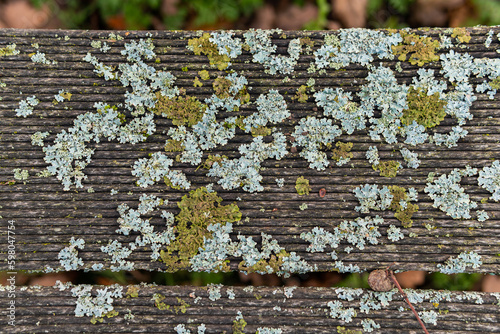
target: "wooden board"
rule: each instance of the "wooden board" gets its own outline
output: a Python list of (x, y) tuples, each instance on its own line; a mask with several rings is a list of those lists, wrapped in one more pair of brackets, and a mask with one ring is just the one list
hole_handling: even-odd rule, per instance
[[(88, 176), (83, 188), (66, 191), (55, 177), (35, 177), (47, 166), (41, 147), (31, 145), (31, 135), (37, 131), (49, 131), (49, 144), (60, 131), (71, 126), (76, 116), (93, 110), (94, 102), (102, 101), (111, 104), (123, 103), (126, 90), (118, 81), (107, 81), (93, 73), (93, 66), (81, 60), (89, 51), (109, 66), (125, 61), (120, 53), (125, 43), (142, 38), (152, 38), (159, 63), (150, 60), (149, 65), (171, 72), (177, 78), (175, 83), (189, 95), (204, 98), (211, 96), (213, 78), (224, 73), (210, 67), (206, 55), (197, 56), (185, 48), (189, 40), (200, 35), (196, 32), (117, 32), (124, 40), (111, 40), (108, 31), (38, 31), (0, 29), (0, 47), (15, 43), (21, 54), (0, 57), (0, 82), (7, 84), (0, 88), (0, 213), (2, 223), (1, 238), (5, 240), (7, 221), (14, 221), (16, 232), (16, 270), (43, 270), (47, 267), (60, 268), (58, 255), (72, 237), (85, 239), (85, 248), (78, 253), (87, 269), (96, 261), (109, 268), (108, 256), (99, 250), (112, 239), (130, 243), (137, 237), (117, 234), (118, 204), (125, 203), (135, 208), (141, 193), (154, 194), (170, 201), (161, 208), (178, 214), (177, 202), (188, 192), (168, 188), (161, 182), (144, 189), (136, 187), (137, 178), (131, 175), (131, 166), (138, 160), (163, 149), (172, 120), (156, 117), (157, 131), (144, 142), (133, 145), (104, 140), (90, 145), (96, 151), (85, 171)], [(438, 265), (462, 252), (473, 251), (481, 255), (483, 264), (478, 268), (465, 271), (500, 274), (500, 206), (492, 200), (480, 203), (491, 195), (477, 184), (475, 178), (464, 178), (461, 183), (479, 208), (486, 211), (491, 219), (480, 223), (475, 218), (455, 220), (432, 206), (432, 200), (423, 192), (429, 172), (448, 173), (454, 168), (491, 166), (491, 160), (500, 158), (500, 110), (497, 97), (491, 101), (486, 94), (477, 93), (471, 111), (474, 117), (463, 126), (470, 133), (453, 148), (426, 143), (410, 149), (420, 154), (421, 164), (418, 169), (404, 168), (393, 178), (381, 177), (366, 160), (365, 153), (369, 146), (376, 145), (382, 160), (394, 159), (403, 161), (393, 145), (372, 141), (365, 130), (338, 137), (340, 141), (353, 143), (353, 159), (339, 168), (332, 159), (325, 172), (308, 168), (308, 162), (299, 156), (300, 150), (279, 161), (269, 159), (263, 162), (263, 192), (249, 193), (238, 189), (227, 191), (218, 186), (216, 178), (206, 176), (207, 170), (185, 163), (176, 163), (175, 167), (183, 171), (192, 184), (191, 190), (212, 183), (224, 204), (237, 203), (244, 219), (233, 227), (232, 238), (239, 234), (253, 237), (259, 243), (261, 231), (271, 235), (288, 252), (295, 252), (320, 271), (334, 270), (329, 248), (319, 253), (306, 252), (308, 244), (298, 236), (319, 226), (330, 232), (342, 221), (362, 216), (353, 209), (359, 204), (352, 191), (365, 183), (414, 187), (419, 191), (419, 211), (414, 215), (412, 228), (403, 228), (391, 211), (376, 212), (386, 220), (380, 226), (379, 244), (347, 252), (345, 242), (338, 250), (338, 257), (346, 265), (355, 264), (363, 271), (383, 268), (392, 263), (394, 269), (436, 271)], [(306, 116), (321, 116), (311, 92), (305, 104), (292, 99), (301, 85), (314, 78), (316, 91), (329, 87), (345, 87), (356, 92), (365, 83), (368, 72), (365, 67), (353, 64), (340, 71), (330, 70), (309, 74), (307, 70), (313, 58), (312, 53), (301, 55), (290, 80), (284, 83), (284, 75), (273, 76), (265, 72), (262, 65), (253, 63), (251, 53), (245, 50), (230, 68), (247, 77), (251, 102), (261, 94), (275, 88), (283, 95), (292, 116), (277, 126), (289, 139), (300, 119)], [(457, 52), (467, 52), (474, 57), (498, 58), (499, 43), (496, 37), (488, 49), (484, 45), (489, 28), (470, 28), (471, 41), (459, 47), (452, 47)], [(290, 39), (308, 37), (318, 50), (327, 32), (288, 32), (272, 37), (280, 53), (285, 55)], [(150, 260), (150, 249), (138, 247), (129, 257), (137, 269), (165, 270), (164, 263)], [(252, 136), (238, 129), (234, 138), (228, 144), (203, 154), (224, 154), (230, 157), (239, 157), (238, 146), (252, 141)], [(41, 102), (28, 118), (14, 116), (19, 101), (34, 94)], [(394, 71), (399, 83), (410, 84), (419, 66), (401, 61), (402, 73)], [(295, 183), (299, 175), (308, 178), (312, 189), (309, 195), (297, 195)], [(49, 60), (58, 60), (56, 65), (34, 64), (29, 56), (37, 51), (44, 52)], [(386, 239), (387, 229), (391, 224), (401, 228), (405, 239), (393, 242)], [(211, 78), (201, 87), (193, 87), (193, 79), (203, 68), (211, 72)], [(440, 34), (451, 35), (451, 31), (431, 29), (412, 32), (438, 39)], [(72, 92), (71, 100), (53, 105), (54, 96), (62, 89)], [(13, 180), (14, 168), (27, 169), (30, 175), (26, 181)], [(106, 41), (111, 48), (106, 54), (91, 46), (92, 41)], [(447, 131), (456, 123), (447, 117), (435, 130), (439, 132)], [(232, 114), (248, 115), (256, 110), (255, 104), (251, 104)], [(0, 270), (8, 270), (5, 247), (1, 252)], [(397, 61), (384, 60), (373, 64), (394, 68)], [(440, 63), (434, 62), (423, 66), (439, 73)], [(230, 265), (234, 271), (241, 259), (233, 258)], [(163, 222), (153, 219), (152, 224), (160, 230)], [(284, 178), (283, 188), (277, 186), (275, 178)], [(320, 188), (326, 188), (326, 196), (319, 197)], [(172, 159), (178, 153), (166, 152)], [(305, 202), (307, 210), (298, 209)], [(111, 189), (119, 193), (110, 197)], [(499, 28), (491, 28), (497, 35)], [(438, 55), (449, 51), (439, 50)]]
[[(72, 296), (73, 285), (62, 290), (57, 287), (21, 287), (17, 292), (16, 303), (17, 333), (71, 333), (75, 332), (126, 333), (142, 332), (157, 333), (176, 333), (175, 326), (183, 325), (193, 333), (198, 333), (198, 327), (204, 324), (208, 333), (235, 332), (233, 326), (240, 311), (246, 324), (243, 333), (255, 333), (258, 328), (281, 328), (284, 333), (334, 333), (339, 326), (357, 333), (363, 329), (362, 322), (370, 319), (381, 327), (373, 333), (423, 333), (419, 325), (397, 291), (387, 302), (381, 303), (383, 294), (360, 289), (265, 287), (224, 287), (220, 288), (220, 299), (210, 298), (210, 294), (206, 287), (171, 287), (123, 286), (123, 298), (113, 298), (112, 307), (119, 314), (91, 325), (89, 317), (75, 317), (75, 310), (78, 298)], [(410, 297), (417, 294), (428, 295), (415, 305), (417, 312), (430, 311), (437, 313), (436, 324), (425, 324), (430, 333), (497, 333), (500, 325), (498, 317), (499, 307), (498, 294), (451, 292), (447, 298), (438, 295), (443, 292), (427, 290), (405, 290)], [(344, 309), (352, 308), (356, 313), (349, 322), (331, 316), (329, 302), (341, 302)], [(372, 299), (377, 309), (372, 309), (367, 312), (360, 312), (360, 306)], [(0, 301), (2, 309), (7, 305), (7, 297), (0, 293)], [(115, 287), (96, 286), (93, 291), (95, 296), (96, 289), (115, 289)], [(155, 307), (154, 294), (161, 294), (160, 301)], [(6, 319), (2, 317), (0, 323), (5, 330)], [(128, 314), (134, 315), (132, 319), (123, 318)], [(346, 300), (349, 294), (353, 295), (352, 300)]]

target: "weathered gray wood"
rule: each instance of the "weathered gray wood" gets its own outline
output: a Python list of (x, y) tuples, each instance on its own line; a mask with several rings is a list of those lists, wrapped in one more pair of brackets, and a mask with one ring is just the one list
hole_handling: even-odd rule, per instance
[[(369, 310), (367, 314), (360, 311), (360, 300), (376, 294), (366, 290), (359, 290), (359, 296), (354, 296), (352, 301), (346, 301), (341, 289), (327, 288), (298, 288), (285, 292), (283, 287), (262, 287), (258, 288), (224, 287), (220, 288), (221, 298), (217, 300), (211, 300), (206, 287), (158, 287), (137, 286), (137, 297), (127, 297), (128, 286), (123, 286), (123, 298), (114, 298), (112, 305), (118, 316), (109, 318), (105, 317), (102, 323), (90, 324), (90, 317), (75, 317), (74, 313), (77, 300), (71, 293), (72, 286), (62, 291), (54, 287), (24, 287), (16, 290), (16, 313), (17, 325), (14, 332), (12, 327), (8, 327), (5, 316), (0, 319), (3, 333), (26, 333), (30, 332), (49, 333), (97, 332), (102, 333), (176, 333), (173, 327), (182, 324), (196, 334), (199, 324), (205, 324), (207, 333), (233, 332), (232, 326), (239, 310), (247, 324), (243, 332), (252, 334), (260, 327), (282, 328), (283, 333), (335, 333), (338, 325), (353, 330), (362, 330), (361, 321), (371, 319), (381, 326), (372, 333), (421, 333), (421, 329), (399, 293), (394, 293), (392, 298), (384, 306), (375, 298), (380, 310)], [(410, 297), (415, 292), (431, 294), (415, 305), (417, 311), (434, 311), (438, 314), (436, 325), (426, 324), (430, 333), (490, 333), (497, 332), (500, 325), (498, 316), (499, 306), (498, 295), (483, 293), (465, 294), (461, 292), (450, 292), (448, 301), (440, 299), (439, 292), (424, 290), (420, 291), (405, 290)], [(353, 308), (357, 314), (350, 323), (339, 319), (330, 317), (330, 309), (327, 304), (331, 301), (340, 301), (344, 308)], [(153, 294), (160, 294), (166, 298), (161, 301), (170, 308), (161, 310), (156, 307), (153, 298)], [(3, 310), (8, 300), (3, 292), (0, 296), (0, 306)], [(123, 318), (130, 311), (134, 318), (128, 320)], [(228, 289), (234, 293), (234, 299), (228, 299)], [(94, 287), (94, 292), (103, 287)], [(183, 301), (185, 308), (180, 307)]]
[[(86, 189), (66, 192), (55, 178), (42, 178), (34, 175), (46, 166), (41, 148), (32, 146), (30, 135), (37, 131), (50, 131), (49, 143), (57, 133), (71, 125), (75, 116), (91, 110), (94, 101), (123, 102), (126, 90), (116, 82), (97, 77), (92, 66), (81, 59), (88, 52), (97, 52), (90, 45), (91, 40), (107, 41), (111, 48), (106, 54), (99, 53), (99, 60), (109, 65), (117, 65), (122, 59), (120, 52), (124, 44), (133, 39), (152, 37), (160, 63), (148, 62), (152, 66), (170, 71), (177, 77), (176, 85), (186, 89), (187, 93), (201, 98), (210, 97), (213, 76), (201, 87), (193, 87), (192, 80), (199, 70), (205, 69), (221, 74), (225, 72), (209, 69), (206, 56), (195, 56), (185, 48), (188, 39), (199, 36), (196, 32), (122, 32), (123, 40), (115, 41), (108, 38), (109, 32), (83, 31), (37, 31), (0, 29), (0, 47), (15, 42), (21, 55), (0, 57), (0, 81), (6, 83), (6, 87), (0, 88), (0, 168), (0, 183), (12, 182), (13, 168), (29, 169), (31, 177), (26, 181), (0, 185), (0, 214), (4, 221), (15, 219), (18, 233), (18, 269), (39, 270), (46, 265), (57, 266), (57, 253), (72, 236), (86, 238), (86, 248), (79, 252), (83, 259), (102, 259), (99, 246), (111, 239), (130, 241), (136, 238), (115, 235), (118, 203), (136, 204), (137, 194), (153, 193), (171, 201), (163, 207), (175, 213), (179, 211), (175, 204), (185, 193), (155, 185), (145, 190), (135, 186), (136, 179), (130, 173), (130, 167), (137, 159), (162, 149), (167, 136), (163, 133), (173, 124), (169, 119), (157, 118), (157, 132), (144, 143), (125, 146), (112, 141), (88, 145), (96, 148), (92, 163), (84, 170), (88, 177), (85, 186), (94, 188), (95, 193), (87, 193)], [(262, 164), (266, 169), (262, 171), (264, 193), (250, 194), (240, 191), (225, 191), (217, 185), (213, 188), (223, 197), (224, 204), (236, 201), (242, 212), (250, 221), (234, 227), (234, 232), (259, 237), (260, 232), (271, 234), (290, 251), (295, 251), (322, 271), (332, 269), (327, 254), (312, 254), (305, 252), (306, 243), (296, 237), (316, 226), (331, 228), (343, 220), (358, 217), (353, 209), (357, 204), (351, 191), (359, 184), (370, 183), (412, 185), (422, 194), (428, 172), (443, 173), (469, 164), (475, 167), (484, 167), (500, 157), (500, 106), (498, 100), (489, 100), (485, 94), (476, 94), (478, 99), (471, 108), (475, 118), (463, 126), (470, 134), (451, 149), (424, 144), (416, 148), (422, 163), (418, 170), (404, 168), (395, 178), (382, 178), (370, 167), (363, 154), (373, 142), (364, 132), (341, 136), (339, 140), (353, 142), (353, 159), (346, 166), (338, 167), (333, 164), (326, 171), (318, 172), (307, 168), (308, 163), (295, 152), (280, 161), (267, 160)], [(347, 263), (356, 263), (364, 270), (376, 269), (396, 261), (395, 269), (435, 270), (435, 265), (464, 250), (474, 250), (482, 255), (484, 265), (477, 271), (500, 273), (500, 259), (497, 255), (500, 247), (500, 208), (495, 202), (480, 203), (478, 208), (489, 211), (490, 219), (483, 223), (452, 220), (442, 212), (433, 208), (429, 198), (421, 194), (412, 229), (403, 229), (405, 240), (366, 247), (364, 252), (354, 249), (351, 254), (339, 254), (339, 258)], [(249, 63), (251, 55), (246, 51), (231, 67), (249, 79), (252, 99), (274, 87), (284, 95), (292, 117), (281, 126), (288, 138), (300, 118), (309, 115), (320, 116), (311, 96), (306, 104), (291, 100), (298, 87), (312, 77), (316, 80), (316, 89), (341, 86), (348, 91), (364, 83), (368, 71), (361, 66), (351, 65), (344, 71), (309, 74), (306, 70), (314, 56), (305, 54), (300, 57), (292, 80), (286, 83), (265, 73), (260, 65)], [(472, 38), (465, 50), (476, 57), (499, 57), (493, 48), (486, 49), (484, 44), (489, 28), (469, 28)], [(309, 36), (318, 46), (326, 32), (287, 32), (284, 38), (272, 39), (278, 47), (277, 53), (286, 55), (288, 42), (293, 38)], [(42, 101), (35, 109), (35, 115), (27, 118), (18, 118), (13, 111), (21, 98), (34, 94)], [(180, 163), (176, 165), (184, 171), (195, 188), (216, 181), (205, 176), (206, 170)], [(251, 141), (252, 137), (239, 131), (237, 136), (227, 145), (211, 152), (237, 157), (237, 146)], [(58, 61), (58, 65), (41, 65), (32, 63), (28, 54), (35, 52), (34, 41), (48, 57)], [(131, 255), (137, 268), (162, 269), (162, 264), (149, 262), (148, 251)], [(490, 195), (467, 178), (462, 183), (473, 200), (480, 201)], [(302, 175), (310, 180), (312, 191), (308, 196), (297, 196), (294, 187), (296, 178)], [(418, 67), (402, 62), (403, 73), (394, 72), (400, 82), (410, 83)], [(73, 93), (71, 101), (53, 106), (53, 95), (63, 88)], [(391, 159), (398, 155), (392, 145), (378, 144), (381, 159)], [(390, 224), (400, 225), (390, 213), (379, 213), (387, 220), (380, 230), (384, 234)], [(448, 131), (455, 123), (446, 118), (438, 128), (438, 132)], [(413, 32), (438, 37), (444, 30), (431, 29)], [(240, 115), (247, 115), (255, 111), (255, 105), (241, 107)], [(285, 178), (285, 186), (279, 189), (273, 181), (278, 177)], [(318, 196), (319, 188), (326, 188), (327, 194), (323, 199)], [(120, 191), (115, 197), (108, 196), (111, 189)], [(441, 69), (436, 63), (430, 63), (426, 68)], [(308, 210), (298, 210), (302, 203), (308, 203)], [(395, 62), (381, 61), (386, 66), (394, 66)], [(425, 229), (427, 222), (438, 229)], [(410, 232), (419, 236), (414, 238), (407, 237)], [(6, 264), (2, 260), (0, 268), (5, 270)], [(171, 158), (178, 154), (166, 152)], [(238, 265), (234, 259), (232, 269)], [(494, 38), (493, 47), (499, 43)]]

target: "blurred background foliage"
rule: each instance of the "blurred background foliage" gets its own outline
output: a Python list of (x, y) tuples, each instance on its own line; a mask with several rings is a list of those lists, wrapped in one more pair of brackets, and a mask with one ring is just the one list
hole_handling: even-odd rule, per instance
[[(378, 28), (395, 28), (429, 26), (455, 26), (496, 25), (500, 24), (500, 1), (496, 0), (27, 0), (37, 9), (51, 13), (61, 27), (79, 29), (227, 29), (269, 28), (296, 29), (333, 29), (355, 27)], [(0, 0), (0, 3), (18, 2), (20, 0)]]
[[(116, 29), (122, 30), (155, 29), (182, 30), (197, 29), (213, 30), (217, 29), (280, 28), (286, 30), (306, 29), (310, 30), (358, 27), (374, 28), (433, 27), (488, 25), (500, 25), (500, 1), (496, 0), (0, 0), (0, 28), (27, 28)], [(156, 283), (162, 285), (206, 285), (210, 283), (220, 283), (228, 285), (280, 285), (368, 287), (367, 280), (368, 274), (311, 273), (306, 275), (295, 275), (288, 279), (283, 279), (273, 275), (230, 273), (194, 273), (185, 271), (172, 274), (146, 271), (120, 272), (105, 271), (97, 273), (70, 272), (45, 275), (39, 274), (20, 274), (19, 284), (30, 284), (53, 285), (56, 280), (95, 284), (134, 284), (142, 282)], [(500, 278), (492, 275), (468, 274), (446, 275), (438, 273), (428, 274), (424, 272), (404, 272), (396, 275), (402, 287), (461, 290), (500, 291)], [(0, 283), (5, 284), (6, 275), (0, 272)]]

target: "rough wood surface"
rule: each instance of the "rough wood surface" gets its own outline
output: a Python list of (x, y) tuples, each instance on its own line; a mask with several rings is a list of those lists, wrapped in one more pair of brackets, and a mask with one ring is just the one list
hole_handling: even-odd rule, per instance
[[(0, 57), (0, 81), (7, 85), (0, 89), (0, 213), (2, 224), (0, 235), (4, 244), (7, 221), (14, 220), (16, 227), (16, 270), (43, 270), (46, 266), (59, 267), (58, 252), (67, 245), (71, 237), (84, 238), (87, 246), (79, 252), (87, 268), (90, 260), (104, 261), (107, 257), (98, 249), (109, 240), (132, 241), (136, 236), (117, 235), (117, 207), (121, 202), (135, 207), (140, 193), (156, 194), (170, 201), (163, 208), (174, 213), (179, 211), (175, 203), (187, 192), (167, 189), (161, 182), (144, 190), (135, 185), (136, 179), (130, 172), (130, 167), (137, 159), (162, 150), (167, 137), (164, 132), (173, 124), (166, 118), (157, 118), (157, 132), (145, 142), (134, 145), (106, 141), (89, 145), (95, 149), (92, 163), (84, 170), (88, 176), (84, 189), (65, 191), (54, 177), (43, 178), (34, 175), (46, 168), (41, 147), (31, 145), (30, 136), (37, 131), (49, 131), (48, 143), (52, 141), (57, 133), (71, 125), (76, 116), (91, 110), (94, 102), (122, 103), (126, 89), (113, 81), (106, 81), (95, 74), (91, 65), (81, 60), (87, 52), (98, 52), (89, 45), (94, 40), (107, 41), (111, 48), (106, 54), (95, 54), (108, 65), (116, 65), (124, 59), (120, 54), (124, 44), (134, 39), (152, 37), (160, 63), (150, 65), (169, 71), (177, 77), (176, 84), (189, 94), (202, 98), (211, 95), (211, 84), (193, 88), (193, 79), (199, 70), (206, 69), (216, 73), (224, 73), (209, 69), (206, 56), (196, 56), (186, 49), (187, 40), (198, 36), (196, 32), (119, 32), (126, 39), (118, 41), (110, 40), (106, 31), (33, 31), (0, 29), (0, 47), (16, 42), (20, 55)], [(205, 177), (206, 171), (187, 164), (177, 163), (192, 183), (192, 189), (212, 183), (225, 204), (235, 201), (248, 221), (234, 226), (234, 236), (239, 233), (259, 239), (261, 231), (271, 235), (289, 252), (294, 251), (320, 270), (332, 270), (332, 262), (328, 253), (306, 253), (307, 243), (297, 237), (317, 226), (330, 230), (345, 219), (354, 219), (360, 215), (353, 209), (358, 204), (352, 192), (355, 187), (367, 183), (412, 186), (419, 191), (419, 210), (414, 216), (413, 228), (402, 229), (405, 239), (391, 243), (385, 238), (377, 245), (369, 245), (362, 251), (355, 248), (349, 253), (339, 253), (339, 258), (347, 265), (356, 263), (363, 271), (382, 268), (394, 262), (393, 269), (436, 271), (436, 265), (463, 251), (474, 251), (482, 256), (483, 265), (475, 272), (500, 273), (500, 206), (496, 202), (479, 203), (490, 195), (469, 178), (463, 178), (462, 184), (470, 195), (491, 218), (482, 224), (472, 220), (454, 220), (439, 210), (432, 207), (432, 200), (423, 192), (428, 172), (447, 173), (454, 168), (464, 168), (467, 164), (479, 168), (491, 165), (491, 160), (500, 158), (500, 104), (479, 93), (471, 108), (474, 118), (463, 127), (470, 133), (451, 149), (428, 144), (419, 145), (415, 150), (422, 162), (418, 169), (403, 168), (395, 178), (383, 178), (372, 168), (363, 155), (373, 142), (364, 131), (342, 136), (338, 140), (353, 142), (353, 160), (340, 168), (333, 163), (325, 171), (319, 172), (308, 168), (308, 163), (296, 153), (289, 153), (282, 161), (266, 160), (262, 169), (264, 192), (252, 194), (238, 190), (226, 191), (216, 184), (217, 179)], [(286, 82), (264, 73), (261, 65), (249, 63), (251, 55), (245, 51), (231, 67), (248, 78), (252, 102), (260, 94), (276, 88), (284, 95), (292, 117), (281, 125), (283, 133), (289, 135), (300, 118), (309, 115), (320, 115), (311, 96), (305, 104), (290, 99), (311, 76), (316, 80), (316, 89), (364, 85), (367, 69), (351, 64), (346, 71), (328, 71), (324, 74), (307, 74), (312, 55), (301, 55), (292, 80)], [(476, 57), (497, 58), (498, 39), (494, 38), (491, 48), (487, 49), (484, 44), (489, 28), (470, 28), (471, 38), (466, 49), (454, 48), (458, 52), (466, 51)], [(322, 41), (326, 32), (286, 32), (284, 38), (273, 38), (279, 53), (285, 54), (289, 39), (306, 36), (315, 41)], [(130, 257), (136, 268), (162, 270), (163, 263), (149, 261), (150, 249), (137, 249)], [(30, 118), (16, 117), (14, 111), (21, 99), (34, 94), (41, 101)], [(238, 144), (251, 142), (252, 137), (238, 130), (236, 136), (230, 143), (211, 153), (237, 157)], [(40, 52), (44, 52), (48, 59), (59, 61), (57, 65), (33, 64), (28, 55), (37, 51), (31, 43), (38, 43)], [(400, 83), (409, 83), (419, 67), (402, 62), (403, 73), (394, 72)], [(309, 196), (299, 196), (295, 190), (295, 181), (300, 175), (309, 178), (312, 190)], [(399, 155), (392, 145), (377, 143), (381, 159), (386, 160)], [(28, 180), (9, 185), (15, 168), (28, 169), (30, 176)], [(380, 230), (384, 237), (389, 225), (402, 226), (390, 212), (380, 212), (385, 221)], [(62, 88), (73, 93), (71, 101), (53, 105), (53, 98)], [(436, 130), (441, 133), (455, 124), (448, 117)], [(0, 270), (7, 270), (6, 251), (1, 249)], [(444, 30), (414, 31), (437, 38)], [(240, 114), (247, 115), (255, 110), (255, 105), (241, 108)], [(274, 181), (277, 177), (286, 179), (284, 187), (279, 188)], [(424, 67), (438, 71), (440, 67), (432, 62)], [(385, 66), (394, 67), (395, 61), (381, 61)], [(326, 196), (322, 198), (317, 193), (322, 188), (326, 188)], [(303, 202), (309, 206), (305, 211), (298, 208)], [(110, 197), (110, 189), (116, 189), (119, 193)], [(230, 267), (236, 269), (238, 260), (233, 260)], [(153, 225), (160, 229), (160, 222), (153, 221)], [(86, 192), (91, 186), (95, 193)], [(166, 153), (172, 158), (177, 153)]]
[[(358, 295), (347, 301), (345, 290), (332, 288), (307, 288), (259, 287), (224, 287), (220, 289), (221, 298), (212, 300), (206, 287), (155, 287), (136, 286), (137, 297), (129, 297), (130, 286), (123, 286), (123, 298), (114, 298), (112, 305), (119, 315), (109, 318), (105, 317), (102, 323), (91, 324), (89, 317), (74, 317), (77, 298), (72, 296), (71, 286), (62, 291), (56, 287), (22, 287), (16, 291), (16, 312), (17, 322), (16, 333), (71, 333), (75, 332), (98, 333), (176, 333), (174, 328), (180, 324), (195, 334), (202, 323), (206, 326), (206, 333), (234, 332), (233, 324), (239, 311), (247, 324), (243, 332), (254, 334), (259, 327), (281, 328), (283, 333), (334, 333), (338, 325), (357, 332), (363, 329), (361, 322), (370, 319), (381, 326), (372, 333), (422, 333), (420, 327), (400, 295), (396, 291), (388, 303), (382, 303), (378, 296), (383, 294), (361, 289), (356, 290)], [(441, 300), (437, 291), (421, 290), (405, 290), (411, 299), (412, 293), (431, 293), (414, 305), (417, 311), (435, 311), (437, 315), (436, 324), (427, 324), (428, 331), (433, 334), (456, 333), (490, 333), (499, 332), (499, 296), (483, 293), (450, 292), (447, 300)], [(340, 301), (344, 308), (353, 308), (357, 315), (348, 322), (330, 316), (329, 302)], [(361, 313), (360, 306), (372, 297), (379, 309)], [(153, 297), (156, 293), (166, 297), (161, 301), (165, 304), (161, 310), (156, 306)], [(4, 316), (0, 320), (3, 333), (10, 333), (9, 327), (5, 327), (6, 321)], [(8, 304), (3, 292), (0, 296), (0, 307), (4, 308)], [(123, 316), (132, 313), (133, 319), (126, 320)], [(103, 286), (95, 286), (93, 294), (98, 289), (107, 288)], [(235, 294), (230, 300), (228, 290)]]

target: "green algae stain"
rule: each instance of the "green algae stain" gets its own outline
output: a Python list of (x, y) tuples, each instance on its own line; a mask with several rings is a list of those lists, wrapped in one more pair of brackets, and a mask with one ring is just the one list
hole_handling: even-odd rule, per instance
[(410, 87), (407, 96), (408, 109), (403, 110), (403, 115), (401, 118), (402, 125), (409, 125), (413, 123), (413, 121), (427, 128), (431, 128), (439, 125), (441, 121), (443, 121), (446, 115), (445, 108), (446, 102), (440, 99), (439, 94), (437, 92), (429, 96), (424, 89)]
[[(161, 251), (161, 259), (167, 266), (167, 271), (175, 271), (189, 268), (190, 264), (190, 259), (198, 253), (199, 248), (203, 248), (204, 238), (208, 239), (212, 238), (211, 232), (207, 230), (208, 226), (218, 223), (223, 224), (236, 222), (240, 220), (242, 215), (236, 204), (220, 205), (221, 199), (216, 192), (209, 192), (205, 187), (201, 187), (184, 195), (178, 205), (181, 211), (175, 218), (177, 224), (174, 228), (176, 238), (168, 245), (166, 250)], [(221, 270), (229, 270), (226, 263)]]

